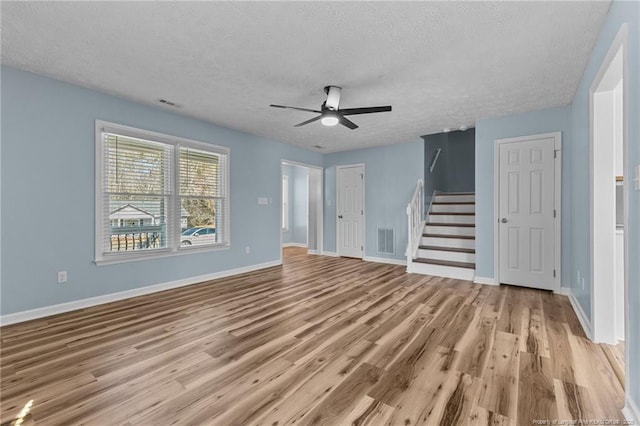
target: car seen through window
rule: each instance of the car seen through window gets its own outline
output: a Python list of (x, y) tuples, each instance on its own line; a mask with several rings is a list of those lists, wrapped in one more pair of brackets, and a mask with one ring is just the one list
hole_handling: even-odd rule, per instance
[(216, 228), (213, 226), (203, 226), (201, 227), (192, 227), (187, 229), (181, 233), (181, 246), (186, 247), (196, 245), (200, 245), (213, 244), (217, 242), (216, 233)]

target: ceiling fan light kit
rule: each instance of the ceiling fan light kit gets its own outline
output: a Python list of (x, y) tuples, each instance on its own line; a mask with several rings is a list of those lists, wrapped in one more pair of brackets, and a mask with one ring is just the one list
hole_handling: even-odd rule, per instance
[(339, 119), (336, 115), (331, 114), (327, 114), (321, 118), (321, 123), (325, 126), (334, 126), (338, 124), (340, 120)]
[(357, 125), (344, 116), (350, 115), (365, 114), (391, 111), (393, 107), (389, 106), (367, 107), (357, 108), (339, 109), (339, 105), (341, 94), (341, 88), (337, 86), (327, 86), (323, 89), (327, 95), (327, 99), (323, 103), (320, 110), (316, 110), (304, 108), (289, 106), (270, 104), (271, 107), (297, 110), (301, 111), (318, 113), (320, 115), (295, 125), (294, 127), (300, 127), (311, 123), (318, 120), (325, 126), (334, 126), (340, 124), (352, 130), (357, 129)]

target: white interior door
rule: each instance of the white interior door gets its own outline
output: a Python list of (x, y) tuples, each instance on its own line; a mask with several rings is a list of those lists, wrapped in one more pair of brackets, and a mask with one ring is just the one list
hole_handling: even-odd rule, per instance
[(552, 290), (556, 287), (555, 268), (556, 247), (555, 224), (555, 145), (555, 137), (542, 138), (499, 143), (499, 198), (498, 202), (499, 264), (499, 278), (501, 283)]
[(364, 195), (363, 191), (364, 185), (364, 167), (361, 165), (340, 167), (337, 170), (337, 190), (338, 194), (337, 201), (337, 243), (339, 256), (362, 258), (364, 253), (363, 249), (364, 211)]

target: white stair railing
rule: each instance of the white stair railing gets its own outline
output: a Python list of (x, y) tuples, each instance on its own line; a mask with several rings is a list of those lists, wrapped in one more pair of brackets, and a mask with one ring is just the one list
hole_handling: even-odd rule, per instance
[(413, 260), (417, 254), (424, 226), (424, 207), (423, 182), (420, 178), (417, 182), (415, 190), (411, 200), (406, 209), (408, 228), (408, 241), (406, 253), (407, 259), (407, 272), (413, 272)]

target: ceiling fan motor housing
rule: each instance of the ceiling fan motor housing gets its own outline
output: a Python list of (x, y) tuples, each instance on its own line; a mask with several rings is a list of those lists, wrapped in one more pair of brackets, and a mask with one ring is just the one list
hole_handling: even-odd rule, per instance
[(326, 108), (333, 110), (338, 110), (341, 93), (341, 88), (337, 86), (326, 86), (324, 90), (327, 94), (327, 99), (325, 103)]

